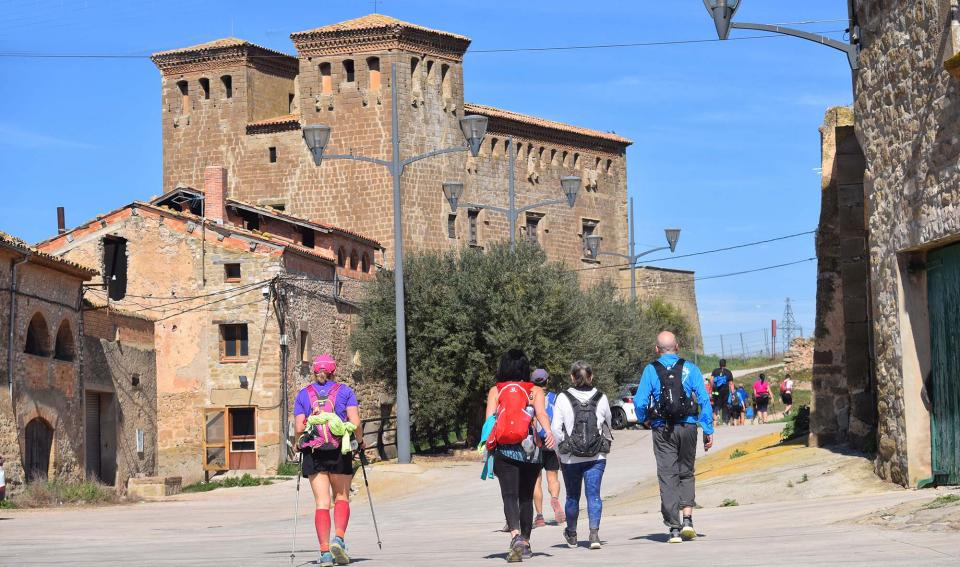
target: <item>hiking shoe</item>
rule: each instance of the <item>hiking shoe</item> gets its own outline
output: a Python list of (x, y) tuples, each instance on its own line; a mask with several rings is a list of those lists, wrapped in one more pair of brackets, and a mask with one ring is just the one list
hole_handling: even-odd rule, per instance
[(688, 541), (695, 539), (697, 537), (697, 533), (693, 525), (692, 519), (688, 518), (684, 518), (680, 532), (681, 537), (685, 540)]
[(346, 550), (346, 545), (342, 537), (337, 536), (332, 540), (330, 547), (330, 552), (334, 559), (336, 565), (346, 565), (350, 564), (350, 558)]
[(602, 548), (601, 542), (599, 536), (599, 530), (591, 529), (589, 539), (589, 548), (593, 550), (598, 550)]
[(330, 551), (321, 552), (319, 557), (318, 562), (319, 567), (334, 567), (334, 557)]
[(569, 548), (574, 548), (578, 547), (577, 535), (575, 531), (570, 531), (564, 528), (563, 535), (566, 543)]
[(533, 558), (533, 554), (531, 546), (529, 540), (525, 540), (524, 545), (524, 549), (522, 555), (523, 559), (529, 559)]
[(507, 562), (515, 563), (516, 562), (522, 562), (524, 550), (526, 549), (525, 540), (522, 536), (518, 534), (512, 538), (507, 556)]
[(565, 511), (558, 498), (554, 497), (551, 500), (551, 506), (554, 512), (555, 520), (558, 525), (565, 523)]
[(681, 536), (681, 532), (679, 528), (670, 528), (668, 543), (682, 543), (683, 540)]
[(533, 528), (537, 528), (544, 527), (547, 525), (544, 518), (542, 514), (537, 514), (534, 520), (533, 524)]

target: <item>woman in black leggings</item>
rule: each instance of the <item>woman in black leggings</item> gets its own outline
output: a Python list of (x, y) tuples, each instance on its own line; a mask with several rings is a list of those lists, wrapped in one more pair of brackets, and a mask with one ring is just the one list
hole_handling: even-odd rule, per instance
[[(539, 437), (532, 426), (529, 436), (520, 443), (512, 444), (497, 444), (494, 455), (494, 473), (499, 481), (507, 525), (512, 537), (507, 557), (507, 562), (519, 562), (532, 556), (529, 540), (533, 522), (533, 496), (537, 480), (543, 466)], [(500, 404), (500, 392), (505, 388), (514, 390), (521, 389), (528, 395), (526, 412), (536, 419), (547, 433), (544, 445), (552, 449), (555, 444), (545, 406), (545, 395), (543, 390), (532, 383), (529, 360), (521, 350), (514, 349), (509, 351), (502, 357), (496, 378), (497, 384), (488, 391), (486, 418), (498, 412)]]

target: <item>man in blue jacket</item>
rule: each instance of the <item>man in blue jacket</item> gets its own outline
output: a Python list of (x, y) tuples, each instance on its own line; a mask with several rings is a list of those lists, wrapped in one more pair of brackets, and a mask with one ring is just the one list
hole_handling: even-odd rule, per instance
[[(680, 375), (683, 390), (690, 406), (690, 414), (675, 420), (666, 420), (651, 414), (651, 409), (659, 404), (661, 396), (661, 374), (667, 377), (680, 360), (677, 341), (673, 333), (665, 331), (658, 335), (656, 348), (660, 371), (654, 363), (647, 365), (643, 372), (634, 400), (638, 422), (652, 428), (652, 435), (661, 499), (661, 510), (664, 522), (670, 530), (670, 543), (677, 543), (697, 537), (691, 517), (695, 500), (694, 468), (699, 425), (704, 431), (704, 449), (709, 450), (713, 443), (713, 418), (710, 399), (705, 387), (701, 371), (692, 363), (683, 360)], [(681, 507), (683, 515), (682, 522), (680, 516)]]

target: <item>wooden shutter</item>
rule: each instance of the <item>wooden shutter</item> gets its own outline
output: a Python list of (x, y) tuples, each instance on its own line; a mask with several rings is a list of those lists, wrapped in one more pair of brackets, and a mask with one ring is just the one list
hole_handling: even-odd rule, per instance
[(927, 264), (928, 274), (928, 305), (931, 329), (931, 381), (929, 393), (933, 408), (931, 419), (932, 470), (937, 484), (960, 484), (960, 378), (960, 351), (957, 347), (960, 342), (960, 244), (955, 244), (930, 253)]

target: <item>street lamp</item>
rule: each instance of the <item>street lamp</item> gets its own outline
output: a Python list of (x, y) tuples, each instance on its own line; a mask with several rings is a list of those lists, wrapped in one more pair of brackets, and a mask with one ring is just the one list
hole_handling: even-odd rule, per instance
[(633, 221), (633, 198), (630, 202), (630, 255), (613, 252), (601, 252), (602, 237), (595, 235), (584, 236), (585, 245), (592, 258), (596, 258), (601, 255), (617, 256), (627, 260), (631, 271), (631, 298), (634, 302), (637, 298), (635, 269), (638, 259), (651, 253), (669, 249), (672, 254), (675, 250), (681, 230), (677, 228), (668, 228), (664, 230), (668, 246), (654, 248), (638, 254), (635, 253), (635, 239)]
[(719, 40), (727, 40), (730, 28), (756, 30), (784, 34), (815, 42), (844, 52), (847, 56), (851, 70), (857, 70), (859, 66), (859, 31), (857, 25), (852, 29), (850, 45), (821, 35), (775, 25), (732, 22), (733, 17), (740, 6), (742, 0), (703, 0), (704, 4), (714, 21)]
[(421, 160), (442, 154), (467, 151), (476, 156), (486, 132), (488, 119), (484, 116), (473, 115), (460, 118), (460, 126), (466, 141), (466, 145), (438, 149), (405, 159), (400, 158), (400, 145), (396, 64), (391, 64), (392, 123), (392, 158), (388, 160), (350, 154), (323, 155), (330, 138), (331, 130), (330, 125), (306, 125), (302, 127), (304, 140), (313, 157), (314, 163), (319, 167), (324, 159), (341, 159), (368, 162), (388, 168), (393, 184), (393, 216), (395, 251), (394, 281), (395, 285), (397, 375), (397, 439), (398, 461), (403, 464), (411, 463), (410, 415), (407, 376), (403, 264), (403, 248), (401, 194), (401, 177), (406, 166)]
[[(503, 214), (508, 218), (509, 224), (511, 252), (516, 250), (516, 226), (519, 215), (536, 208), (566, 203), (570, 208), (574, 207), (581, 184), (581, 178), (577, 176), (565, 176), (560, 178), (560, 186), (566, 198), (547, 200), (517, 208), (515, 202), (515, 153), (513, 138), (508, 137), (506, 149), (509, 156), (508, 196), (509, 204), (506, 208), (491, 205), (468, 203), (458, 203), (463, 191), (463, 183), (453, 182), (447, 182), (442, 184), (443, 193), (449, 204), (452, 212), (456, 212), (459, 206), (475, 209), (486, 209)], [(474, 116), (470, 116), (460, 120), (466, 136), (467, 134), (467, 126), (463, 126), (463, 121)]]

